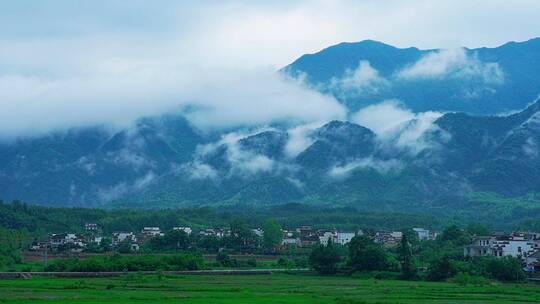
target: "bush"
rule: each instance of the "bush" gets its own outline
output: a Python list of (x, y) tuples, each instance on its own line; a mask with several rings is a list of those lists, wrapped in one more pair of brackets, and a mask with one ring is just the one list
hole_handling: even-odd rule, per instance
[(355, 272), (350, 275), (355, 278), (366, 279), (390, 280), (397, 280), (401, 278), (401, 273), (397, 272), (385, 271), (368, 271), (364, 272)]
[(397, 267), (397, 262), (395, 259), (391, 259), (384, 249), (367, 236), (355, 236), (349, 244), (349, 264), (353, 271), (375, 271), (373, 270), (383, 271), (390, 270)]
[(331, 241), (325, 246), (322, 244), (314, 248), (309, 258), (309, 263), (314, 270), (321, 274), (333, 274), (337, 272), (337, 265), (341, 259), (338, 252)]
[(222, 251), (220, 251), (216, 256), (216, 262), (217, 262), (222, 266), (226, 266), (224, 267), (231, 266), (232, 262), (229, 256), (226, 252)]
[(474, 275), (467, 273), (460, 272), (455, 276), (451, 279), (451, 281), (458, 284), (463, 286), (470, 285), (483, 286), (489, 284), (489, 280), (486, 278), (482, 276)]
[(503, 258), (486, 258), (480, 259), (480, 263), (479, 267), (484, 275), (491, 278), (502, 281), (519, 281), (525, 279), (525, 275), (522, 269), (522, 263), (519, 259), (511, 257), (505, 257)]
[(81, 259), (77, 258), (63, 259), (58, 259), (53, 261), (46, 267), (45, 271), (60, 272), (64, 271), (71, 272), (90, 272), (113, 271), (153, 271), (166, 270), (171, 271), (196, 270), (204, 268), (204, 261), (202, 256), (188, 253), (180, 254), (166, 256), (123, 256), (119, 255), (107, 256), (98, 256)]

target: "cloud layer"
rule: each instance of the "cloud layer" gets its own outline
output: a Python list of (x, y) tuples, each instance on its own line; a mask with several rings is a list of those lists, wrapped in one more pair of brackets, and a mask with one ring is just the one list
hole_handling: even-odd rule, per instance
[[(151, 115), (172, 111), (189, 111), (191, 120), (204, 127), (221, 127), (244, 124), (256, 124), (287, 120), (306, 122), (343, 117), (344, 111), (332, 98), (307, 90), (297, 82), (281, 78), (272, 72), (302, 54), (314, 52), (341, 41), (357, 41), (370, 38), (405, 47), (413, 45), (421, 47), (493, 46), (511, 40), (523, 40), (540, 35), (540, 22), (535, 13), (540, 5), (537, 1), (523, 0), (516, 4), (505, 1), (440, 1), (435, 8), (430, 1), (296, 1), (255, 2), (242, 0), (230, 2), (200, 1), (194, 2), (162, 1), (158, 4), (145, 1), (93, 1), (83, 3), (62, 0), (52, 2), (6, 1), (0, 4), (0, 103), (0, 137), (33, 134), (59, 128), (103, 123), (125, 125), (142, 115)], [(377, 74), (367, 62), (361, 62), (358, 69), (350, 72), (346, 78), (337, 81), (336, 86), (365, 90), (378, 81)], [(483, 66), (478, 70), (476, 66), (466, 65), (465, 71), (476, 73), (495, 71), (495, 66)], [(408, 74), (426, 73), (426, 69), (416, 66)], [(461, 57), (447, 54), (445, 58), (459, 61)]]

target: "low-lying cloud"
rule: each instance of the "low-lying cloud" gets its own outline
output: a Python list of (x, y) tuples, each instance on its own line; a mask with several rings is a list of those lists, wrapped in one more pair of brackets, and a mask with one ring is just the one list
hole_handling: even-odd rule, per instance
[(470, 54), (462, 47), (457, 49), (445, 49), (431, 52), (424, 56), (413, 64), (397, 72), (397, 78), (406, 80), (425, 79), (443, 79), (447, 78), (466, 79), (477, 79), (487, 85), (496, 85), (504, 83), (504, 74), (502, 69), (498, 63), (484, 62), (478, 59), (476, 55)]
[(379, 72), (370, 65), (369, 61), (363, 59), (354, 70), (347, 69), (342, 77), (335, 77), (330, 80), (329, 89), (340, 97), (345, 98), (349, 98), (368, 94), (377, 93), (382, 88), (389, 85), (388, 81), (379, 75)]
[(158, 115), (165, 112), (183, 112), (192, 123), (201, 128), (226, 128), (240, 126), (250, 126), (290, 121), (298, 123), (343, 118), (346, 111), (335, 99), (304, 87), (298, 80), (289, 79), (269, 68), (264, 68), (246, 71), (214, 69), (202, 69), (186, 67), (156, 67), (135, 67), (122, 71), (81, 74), (73, 77), (56, 79), (19, 76), (0, 76), (0, 136), (43, 133), (57, 128), (103, 124), (113, 124), (121, 127), (125, 127), (141, 116)]
[(400, 149), (406, 149), (411, 153), (416, 154), (432, 145), (427, 139), (423, 136), (429, 131), (438, 127), (434, 124), (436, 119), (443, 115), (443, 113), (435, 112), (430, 112), (414, 113), (403, 106), (396, 100), (389, 100), (381, 103), (365, 107), (351, 116), (352, 121), (368, 128), (375, 132), (380, 141), (385, 145)]
[(403, 165), (401, 161), (396, 159), (382, 160), (371, 157), (367, 157), (353, 161), (341, 166), (336, 166), (332, 167), (328, 173), (330, 177), (338, 179), (346, 178), (350, 176), (352, 172), (358, 169), (364, 169), (368, 168), (373, 169), (377, 171), (382, 174), (386, 174), (392, 171), (398, 171), (402, 169)]

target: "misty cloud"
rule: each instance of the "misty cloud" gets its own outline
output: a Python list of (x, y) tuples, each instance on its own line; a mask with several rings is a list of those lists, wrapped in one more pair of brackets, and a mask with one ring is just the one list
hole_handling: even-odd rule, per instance
[(353, 97), (367, 94), (376, 93), (382, 88), (389, 85), (388, 81), (379, 75), (378, 71), (372, 67), (368, 61), (363, 60), (359, 62), (358, 67), (353, 70), (347, 69), (341, 78), (332, 78), (329, 85), (329, 89), (336, 95), (340, 97)]
[(214, 179), (218, 177), (218, 173), (216, 169), (207, 164), (203, 163), (197, 160), (182, 166), (181, 171), (186, 172), (190, 179), (200, 180), (205, 179)]
[(398, 171), (402, 169), (403, 164), (399, 160), (395, 159), (384, 160), (378, 159), (371, 157), (356, 160), (348, 163), (342, 166), (335, 166), (330, 169), (329, 174), (330, 177), (339, 179), (343, 178), (347, 178), (354, 170), (368, 168), (373, 169), (377, 171), (382, 174), (386, 174), (392, 171)]
[(293, 127), (287, 130), (288, 138), (285, 148), (285, 153), (290, 159), (295, 157), (309, 147), (314, 141), (312, 134), (315, 130), (323, 125), (323, 123), (314, 123), (310, 124), (306, 124)]
[(142, 190), (147, 187), (155, 181), (157, 177), (154, 172), (148, 171), (147, 173), (135, 179), (132, 183), (126, 182), (120, 182), (112, 186), (108, 187), (99, 188), (97, 192), (97, 196), (101, 202), (105, 202), (112, 201), (121, 197), (127, 194)]
[(526, 156), (527, 156), (533, 159), (538, 157), (538, 146), (536, 142), (533, 138), (529, 138), (525, 141), (527, 142), (522, 146), (522, 149)]
[(496, 63), (486, 63), (481, 61), (474, 55), (468, 54), (466, 50), (462, 48), (456, 49), (449, 49), (432, 52), (424, 56), (412, 65), (405, 68), (397, 73), (397, 78), (406, 80), (425, 79), (443, 79), (448, 78), (465, 79), (477, 79), (486, 85), (496, 85), (504, 83), (504, 73), (500, 66)]
[(123, 128), (142, 116), (157, 115), (164, 112), (183, 112), (190, 121), (200, 128), (218, 128), (267, 124), (277, 122), (307, 122), (340, 118), (345, 115), (345, 110), (333, 98), (305, 88), (300, 82), (282, 76), (270, 69), (261, 69), (246, 71), (214, 69), (206, 70), (163, 67), (150, 68), (132, 69), (119, 73), (105, 72), (64, 79), (39, 79), (31, 77), (0, 77), (0, 135), (23, 134), (34, 134), (58, 128), (99, 124), (113, 124)]
[(424, 137), (427, 132), (438, 128), (434, 123), (436, 119), (444, 114), (437, 112), (432, 112), (414, 113), (402, 106), (398, 101), (391, 100), (365, 107), (351, 116), (352, 121), (368, 128), (375, 132), (383, 145), (388, 146), (392, 148), (405, 149), (414, 154), (416, 154), (425, 149), (431, 147), (431, 143)]

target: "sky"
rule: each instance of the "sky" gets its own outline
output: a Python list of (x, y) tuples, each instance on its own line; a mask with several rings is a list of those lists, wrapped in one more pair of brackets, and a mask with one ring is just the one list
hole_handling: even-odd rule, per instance
[(300, 1), (216, 1), (66, 0), (20, 0), (0, 2), (0, 137), (40, 134), (51, 130), (96, 124), (127, 125), (140, 116), (192, 109), (188, 118), (200, 128), (221, 128), (242, 125), (262, 125), (284, 120), (291, 120), (305, 123), (344, 118), (345, 110), (334, 98), (311, 90), (298, 81), (278, 75), (275, 71), (301, 56), (344, 41), (377, 40), (400, 47), (443, 48), (497, 46), (508, 41), (521, 41), (540, 36), (540, 1), (534, 0), (450, 0), (428, 1), (386, 0), (330, 1), (322, 0)]

